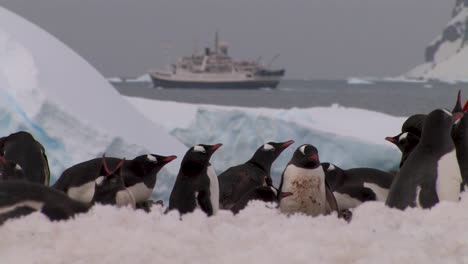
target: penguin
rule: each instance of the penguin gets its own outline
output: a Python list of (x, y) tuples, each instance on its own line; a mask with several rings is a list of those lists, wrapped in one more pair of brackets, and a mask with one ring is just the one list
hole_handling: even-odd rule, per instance
[(329, 163), (322, 163), (322, 166), (325, 172), (327, 182), (336, 199), (340, 209), (348, 209), (356, 207), (365, 202), (370, 201), (378, 201), (385, 202), (387, 198), (389, 190), (394, 178), (392, 174), (379, 170), (371, 168), (356, 168), (344, 170), (333, 164)]
[(403, 132), (393, 137), (386, 137), (385, 139), (390, 142), (394, 144), (398, 147), (402, 154), (401, 160), (399, 165), (400, 169), (410, 154), (419, 142), (420, 138), (412, 133), (410, 132)]
[[(157, 174), (165, 165), (174, 160), (177, 156), (162, 156), (154, 154), (139, 155), (132, 160), (125, 160), (121, 170), (122, 177), (124, 178), (125, 185), (135, 198), (137, 204), (143, 203), (150, 198), (156, 183), (157, 178)], [(90, 203), (94, 193), (95, 181), (98, 175), (102, 162), (102, 158), (96, 158), (75, 165), (65, 170), (53, 186), (53, 188), (57, 189), (66, 193), (72, 198), (86, 203)], [(119, 163), (120, 159), (113, 157), (105, 157), (105, 163), (109, 166), (114, 167)]]
[(286, 197), (280, 197), (279, 206), (281, 212), (287, 214), (302, 213), (307, 215), (314, 216), (329, 214), (333, 211), (338, 211), (338, 205), (326, 181), (325, 174), (320, 162), (317, 149), (313, 145), (306, 144), (301, 146), (294, 152), (293, 156), (283, 172), (279, 190), (283, 193), (291, 194)]
[(198, 144), (192, 147), (187, 151), (181, 163), (181, 166), (174, 185), (170, 195), (168, 210), (178, 210), (181, 215), (192, 212), (198, 207), (209, 216), (216, 214), (219, 208), (219, 185), (216, 173), (210, 162), (210, 159), (214, 152), (220, 148), (223, 144), (209, 145)]
[(20, 165), (6, 159), (2, 156), (0, 156), (0, 183), (1, 181), (12, 180), (27, 180), (23, 170)]
[(278, 203), (279, 191), (273, 186), (260, 186), (253, 189), (248, 192), (243, 196), (239, 200), (235, 205), (230, 208), (231, 211), (235, 214), (244, 209), (250, 201), (255, 200), (259, 200), (265, 202), (267, 202)]
[(235, 204), (247, 193), (254, 188), (262, 186), (272, 186), (271, 170), (271, 166), (278, 156), (287, 148), (294, 143), (293, 139), (285, 142), (269, 142), (259, 147), (257, 150), (249, 160), (243, 164), (231, 167), (219, 175), (220, 193), (220, 209), (230, 209)]
[(80, 213), (85, 213), (89, 210), (89, 206), (81, 203), (70, 198), (62, 192), (53, 189), (42, 184), (23, 181), (9, 180), (0, 183), (0, 224), (3, 224), (6, 220), (23, 216), (38, 211), (47, 216), (51, 221), (66, 220)]
[[(452, 129), (451, 135), (455, 146), (458, 164), (460, 168), (462, 179), (463, 180), (461, 189), (466, 190), (468, 183), (468, 115), (464, 114), (463, 117), (456, 121)], [(468, 100), (463, 109), (463, 113), (468, 111)]]
[(85, 213), (89, 211), (90, 207), (97, 203), (102, 204), (122, 206), (130, 206), (134, 207), (134, 201), (125, 189), (124, 183), (119, 171), (122, 165), (123, 159), (114, 171), (110, 172), (103, 159), (99, 175), (103, 175), (96, 179), (95, 183), (96, 187), (91, 203), (87, 204), (72, 199), (62, 192), (44, 185), (25, 181), (12, 180), (0, 182), (0, 225), (8, 219), (17, 218), (38, 211), (47, 216), (51, 221), (66, 220), (80, 213)]
[(431, 208), (440, 201), (458, 201), (459, 197), (462, 180), (460, 169), (457, 161), (456, 152), (451, 133), (452, 127), (454, 123), (461, 115), (455, 115), (445, 109), (436, 109), (427, 116), (424, 122), (422, 133), (420, 141), (401, 168), (391, 186), (386, 202), (387, 206), (403, 210), (409, 207)]
[[(404, 132), (402, 133), (407, 132), (411, 133), (419, 138), (421, 137), (424, 122), (427, 116), (426, 114), (416, 114), (411, 116), (403, 123), (401, 131)], [(452, 113), (456, 114), (457, 113), (462, 113), (463, 111), (461, 99), (461, 90), (459, 90), (457, 94), (457, 98), (456, 103), (452, 110)]]
[(125, 183), (122, 175), (121, 174), (121, 170), (125, 160), (123, 158), (117, 165), (112, 172), (108, 167), (104, 156), (102, 159), (102, 165), (99, 174), (95, 181), (95, 191), (94, 191), (91, 203), (92, 204), (98, 203), (104, 205), (114, 205), (120, 207), (129, 206), (134, 209), (136, 208), (136, 200), (133, 194), (129, 189), (125, 187)]
[(49, 186), (50, 177), (50, 173), (47, 156), (44, 148), (40, 142), (36, 141), (30, 133), (23, 131), (19, 131), (1, 139), (0, 140), (0, 155), (13, 162), (21, 166), (28, 181), (38, 183)]

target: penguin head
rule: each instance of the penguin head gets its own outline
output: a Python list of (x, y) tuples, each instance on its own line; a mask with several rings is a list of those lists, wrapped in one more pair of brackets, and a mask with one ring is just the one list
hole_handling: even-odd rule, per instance
[(290, 162), (290, 164), (292, 164), (302, 168), (313, 169), (320, 167), (321, 165), (319, 158), (318, 152), (317, 148), (312, 145), (306, 144), (304, 144), (296, 149)]
[(451, 135), (452, 125), (462, 116), (458, 115), (455, 115), (450, 111), (446, 109), (437, 109), (429, 113), (424, 122), (423, 129), (421, 137), (421, 143), (428, 144), (432, 144), (430, 145), (436, 144), (440, 145), (440, 139)]
[(190, 148), (186, 153), (182, 162), (182, 163), (187, 162), (193, 162), (201, 164), (208, 164), (211, 157), (215, 151), (219, 149), (222, 145), (223, 144), (207, 145), (203, 144), (199, 144)]
[(116, 196), (118, 192), (125, 189), (125, 185), (123, 177), (121, 174), (121, 169), (125, 160), (123, 158), (114, 170), (110, 171), (105, 160), (105, 157), (103, 156), (102, 162), (100, 170), (99, 175), (95, 182), (95, 192), (93, 198), (93, 203), (108, 204), (116, 204)]
[(419, 137), (410, 132), (403, 132), (393, 137), (387, 137), (384, 139), (394, 144), (399, 148), (401, 152), (407, 152), (412, 150), (419, 142)]
[(7, 180), (21, 180), (25, 179), (25, 175), (23, 170), (21, 166), (13, 161), (7, 160), (4, 156), (0, 156), (0, 181)]
[(294, 143), (293, 139), (285, 142), (269, 142), (259, 147), (250, 160), (250, 161), (254, 161), (261, 165), (270, 166), (283, 151), (287, 148)]
[(171, 156), (163, 156), (155, 154), (148, 154), (146, 155), (142, 155), (137, 157), (132, 160), (132, 166), (138, 170), (142, 175), (140, 176), (143, 176), (159, 172), (164, 166), (177, 158), (178, 157), (173, 155)]
[(344, 183), (345, 177), (345, 175), (344, 170), (337, 166), (331, 163), (323, 162), (325, 163), (321, 163), (323, 169), (325, 174), (326, 180), (333, 192), (334, 189), (335, 190)]
[(401, 131), (404, 132), (409, 132), (419, 137), (421, 137), (423, 125), (425, 120), (427, 116), (426, 114), (416, 114), (411, 116), (403, 123)]
[(464, 115), (461, 119), (459, 119), (456, 121), (455, 122), (451, 132), (452, 138), (455, 144), (457, 144), (461, 142), (466, 138), (467, 138), (468, 128), (468, 115)]

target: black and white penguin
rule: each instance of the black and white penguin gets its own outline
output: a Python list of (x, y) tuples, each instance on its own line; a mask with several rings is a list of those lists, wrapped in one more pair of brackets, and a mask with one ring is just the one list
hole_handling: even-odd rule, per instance
[(356, 207), (365, 202), (370, 201), (378, 201), (385, 202), (387, 198), (390, 187), (394, 178), (392, 174), (379, 170), (371, 168), (356, 168), (344, 170), (333, 164), (329, 163), (322, 163), (322, 166), (325, 172), (326, 179), (336, 199), (340, 209), (347, 209)]
[(385, 139), (398, 147), (402, 154), (402, 156), (399, 167), (401, 168), (404, 163), (408, 157), (409, 155), (414, 149), (419, 142), (420, 138), (412, 133), (410, 132), (403, 132), (393, 137), (386, 137)]
[(288, 147), (294, 143), (293, 139), (285, 142), (270, 142), (259, 147), (250, 160), (240, 165), (231, 167), (219, 175), (220, 193), (220, 208), (225, 209), (229, 209), (241, 199), (240, 198), (256, 187), (265, 186), (272, 186), (271, 171), (271, 166), (278, 156)]
[(279, 195), (279, 190), (272, 186), (260, 186), (253, 189), (248, 192), (243, 196), (241, 198), (235, 205), (230, 208), (231, 211), (235, 214), (242, 210), (247, 206), (250, 201), (257, 200), (261, 201), (266, 202), (278, 203)]
[(326, 181), (325, 174), (320, 162), (317, 149), (314, 146), (306, 144), (301, 146), (294, 152), (293, 156), (283, 172), (279, 190), (283, 193), (291, 194), (286, 197), (280, 197), (279, 207), (281, 212), (288, 214), (301, 213), (312, 216), (317, 216), (323, 214), (328, 214), (334, 211), (338, 211), (338, 207), (335, 199)]
[[(140, 203), (144, 202), (150, 198), (156, 183), (157, 178), (157, 174), (165, 165), (174, 160), (177, 156), (162, 156), (154, 154), (148, 154), (135, 157), (133, 160), (126, 160), (121, 169), (121, 174), (124, 179), (125, 185), (135, 198), (136, 203)], [(72, 198), (86, 203), (90, 203), (94, 194), (95, 181), (99, 174), (102, 162), (102, 158), (97, 158), (80, 163), (69, 168), (64, 171), (53, 187), (66, 193)], [(114, 157), (105, 157), (106, 164), (110, 167), (116, 167), (121, 160)]]
[[(466, 113), (462, 118), (456, 121), (452, 130), (452, 138), (455, 146), (457, 159), (460, 169), (463, 182), (462, 190), (466, 190), (468, 187), (468, 116)], [(468, 111), (468, 101), (463, 110), (464, 112)]]
[(102, 160), (102, 164), (99, 175), (95, 181), (95, 186), (92, 199), (91, 204), (99, 203), (105, 205), (114, 205), (120, 207), (129, 206), (136, 209), (136, 200), (133, 194), (129, 189), (125, 187), (125, 183), (122, 175), (121, 174), (121, 170), (125, 160), (121, 160), (114, 169), (113, 171), (110, 170), (106, 162), (106, 160), (103, 156)]
[(8, 160), (20, 165), (23, 170), (27, 180), (31, 182), (39, 183), (44, 185), (49, 186), (50, 176), (48, 161), (44, 148), (40, 142), (36, 141), (30, 133), (23, 131), (15, 133), (1, 139), (0, 140), (0, 154)]
[(182, 214), (193, 212), (198, 207), (209, 216), (216, 214), (219, 208), (219, 185), (216, 173), (210, 162), (210, 159), (214, 152), (220, 148), (223, 144), (209, 145), (198, 144), (192, 147), (187, 151), (181, 163), (181, 166), (170, 196), (168, 210), (176, 209)]
[(0, 156), (0, 183), (1, 181), (12, 180), (27, 180), (23, 170), (20, 165), (14, 162), (10, 161), (6, 159), (2, 156)]
[(409, 207), (429, 208), (441, 201), (458, 201), (459, 197), (462, 180), (460, 169), (457, 160), (455, 148), (451, 135), (452, 126), (460, 116), (454, 115), (449, 111), (444, 109), (438, 109), (431, 112), (425, 120), (420, 141), (401, 168), (392, 185), (386, 203), (390, 207), (394, 207), (403, 210)]
[(63, 220), (68, 219), (79, 213), (87, 213), (89, 206), (69, 198), (68, 196), (61, 192), (45, 186), (41, 184), (33, 183), (25, 181), (19, 181), (11, 180), (11, 181), (0, 182), (0, 225), (8, 219), (17, 218), (37, 211), (41, 212), (51, 220)]

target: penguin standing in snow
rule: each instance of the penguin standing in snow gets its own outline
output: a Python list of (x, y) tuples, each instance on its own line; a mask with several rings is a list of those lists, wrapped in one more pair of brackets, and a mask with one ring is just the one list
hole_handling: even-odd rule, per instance
[(392, 174), (372, 168), (356, 168), (344, 170), (333, 164), (327, 163), (322, 163), (322, 166), (325, 172), (327, 182), (329, 185), (336, 199), (340, 209), (347, 209), (356, 207), (364, 202), (371, 201), (378, 201), (385, 202), (387, 198), (389, 190), (394, 178)]
[(425, 119), (420, 141), (401, 168), (392, 185), (388, 196), (386, 202), (389, 207), (394, 207), (403, 210), (409, 207), (429, 208), (441, 201), (458, 201), (462, 179), (456, 155), (455, 148), (451, 135), (452, 126), (461, 115), (455, 115), (444, 109), (438, 109), (431, 112)]
[(294, 143), (293, 139), (288, 141), (276, 143), (277, 142), (270, 142), (261, 146), (248, 161), (240, 165), (235, 166), (228, 169), (219, 175), (220, 191), (220, 207), (223, 209), (229, 209), (241, 199), (241, 197), (257, 187), (264, 186), (272, 186), (271, 171), (271, 166), (278, 156), (288, 147)]
[(23, 170), (27, 180), (31, 182), (39, 183), (44, 185), (49, 186), (50, 174), (47, 156), (46, 156), (44, 147), (37, 141), (34, 138), (30, 133), (23, 131), (15, 133), (1, 139), (0, 140), (0, 152), (4, 158), (18, 164)]
[[(463, 117), (456, 121), (452, 130), (452, 138), (455, 146), (457, 159), (461, 172), (463, 182), (462, 190), (466, 190), (468, 183), (468, 115), (464, 113)], [(466, 113), (468, 110), (468, 102), (466, 103), (462, 111)]]
[(402, 155), (399, 167), (401, 168), (404, 163), (408, 157), (409, 155), (414, 149), (419, 142), (420, 138), (412, 133), (410, 132), (403, 132), (398, 135), (393, 137), (386, 137), (386, 140), (394, 144), (398, 147), (402, 154)]
[(279, 207), (281, 212), (288, 214), (301, 213), (312, 216), (328, 214), (334, 211), (338, 211), (338, 207), (335, 198), (326, 182), (325, 173), (320, 162), (317, 149), (314, 146), (306, 144), (299, 147), (294, 153), (292, 158), (282, 174), (280, 188), (281, 193), (289, 194), (287, 197), (280, 197)]
[(109, 204), (120, 206), (134, 206), (134, 202), (128, 194), (125, 189), (124, 183), (119, 171), (123, 163), (123, 159), (114, 171), (110, 172), (105, 161), (102, 162), (100, 175), (95, 182), (96, 188), (90, 204), (86, 204), (72, 199), (62, 192), (40, 184), (23, 181), (10, 180), (0, 183), (0, 224), (9, 219), (20, 217), (38, 211), (44, 214), (52, 221), (68, 219), (79, 213), (86, 213), (94, 203)]
[[(162, 156), (153, 154), (138, 156), (132, 160), (125, 160), (121, 168), (121, 172), (125, 185), (135, 198), (137, 204), (143, 203), (150, 198), (156, 183), (157, 177), (157, 173), (167, 164), (176, 158), (176, 156)], [(113, 157), (105, 157), (104, 160), (97, 158), (84, 162), (78, 164), (71, 167), (64, 171), (53, 187), (68, 194), (73, 199), (79, 200), (84, 203), (90, 203), (94, 194), (95, 182), (103, 162), (110, 167), (116, 167), (121, 160)]]
[(257, 200), (261, 201), (266, 202), (278, 203), (279, 192), (275, 187), (271, 186), (261, 186), (251, 190), (243, 196), (241, 198), (234, 206), (232, 206), (230, 210), (235, 214), (236, 214), (240, 211), (245, 208), (250, 201)]
[(189, 149), (182, 160), (180, 169), (178, 174), (170, 196), (168, 211), (175, 209), (182, 214), (193, 212), (197, 207), (200, 208), (209, 216), (216, 214), (219, 208), (219, 185), (215, 170), (210, 163), (210, 159), (214, 152), (220, 148), (223, 144), (209, 145), (204, 145), (200, 144), (194, 146)]

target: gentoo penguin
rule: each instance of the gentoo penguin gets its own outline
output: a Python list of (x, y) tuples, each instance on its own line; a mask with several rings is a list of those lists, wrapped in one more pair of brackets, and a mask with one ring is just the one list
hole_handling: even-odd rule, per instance
[(23, 170), (20, 165), (19, 165), (14, 162), (10, 161), (6, 159), (2, 156), (0, 156), (0, 183), (1, 181), (12, 180), (27, 180)]
[[(401, 131), (403, 132), (407, 132), (411, 133), (419, 138), (421, 137), (422, 130), (423, 128), (424, 122), (427, 116), (426, 114), (416, 114), (411, 116), (403, 123)], [(461, 99), (461, 90), (459, 90), (457, 96), (456, 104), (455, 105), (452, 110), (453, 115), (454, 114), (458, 113), (462, 113), (463, 111)]]
[(259, 200), (265, 202), (269, 202), (278, 203), (279, 192), (275, 187), (271, 186), (260, 186), (253, 189), (248, 192), (243, 196), (239, 200), (235, 205), (230, 208), (231, 211), (235, 214), (244, 209), (250, 201), (255, 200)]
[(392, 174), (379, 170), (371, 168), (356, 168), (344, 170), (333, 164), (329, 163), (322, 163), (322, 166), (325, 172), (327, 182), (329, 185), (336, 199), (340, 209), (346, 209), (353, 208), (367, 201), (380, 201), (385, 202), (387, 198), (390, 187), (394, 178)]
[(25, 175), (28, 181), (43, 184), (49, 187), (50, 174), (48, 162), (44, 147), (37, 141), (34, 138), (29, 132), (21, 131), (0, 139), (0, 154), (7, 159), (20, 165), (23, 169)]
[(103, 156), (102, 163), (99, 175), (95, 181), (95, 191), (94, 191), (91, 204), (97, 203), (105, 205), (115, 205), (118, 207), (129, 206), (136, 209), (136, 202), (135, 198), (133, 194), (129, 189), (125, 187), (123, 176), (121, 174), (121, 169), (124, 163), (124, 160), (121, 160), (113, 171), (110, 170), (106, 162), (106, 160)]
[(241, 199), (241, 197), (256, 187), (273, 185), (270, 173), (272, 164), (281, 153), (288, 147), (294, 143), (293, 139), (288, 141), (276, 143), (277, 142), (269, 142), (259, 147), (250, 160), (240, 165), (235, 166), (228, 169), (219, 175), (220, 193), (220, 208), (225, 209), (229, 209)]
[[(463, 183), (462, 189), (465, 190), (467, 189), (468, 181), (468, 116), (466, 113), (462, 118), (456, 121), (452, 130), (452, 138), (455, 146), (457, 159), (461, 172)], [(468, 110), (468, 105), (465, 105), (464, 111)]]
[(187, 151), (181, 163), (181, 166), (170, 196), (168, 210), (176, 209), (182, 214), (193, 212), (198, 206), (202, 210), (209, 216), (216, 214), (219, 208), (219, 183), (214, 169), (210, 163), (210, 159), (213, 153), (222, 146), (222, 144), (210, 145), (199, 144), (192, 147)]
[(317, 216), (323, 214), (328, 214), (334, 211), (338, 211), (338, 207), (335, 199), (325, 179), (325, 173), (320, 162), (317, 149), (314, 146), (306, 144), (301, 146), (294, 152), (293, 156), (284, 171), (281, 178), (281, 182), (279, 190), (283, 193), (291, 194), (286, 197), (280, 197), (279, 207), (281, 212), (288, 214), (301, 213), (312, 216)]
[(438, 109), (431, 112), (425, 120), (420, 141), (401, 168), (392, 185), (386, 203), (390, 207), (394, 207), (403, 210), (409, 207), (429, 208), (441, 201), (458, 201), (462, 179), (455, 151), (455, 147), (451, 136), (451, 132), (453, 124), (460, 116), (454, 115), (449, 111), (444, 109)]
[(413, 150), (419, 142), (420, 138), (412, 133), (410, 132), (403, 132), (393, 137), (386, 137), (385, 139), (390, 142), (394, 144), (398, 147), (402, 154), (402, 156), (399, 167), (401, 168), (401, 167), (408, 157), (409, 155)]
[(23, 216), (39, 210), (51, 220), (62, 220), (70, 218), (79, 213), (84, 213), (88, 211), (89, 206), (69, 198), (68, 196), (61, 192), (45, 186), (41, 184), (33, 183), (25, 181), (19, 181), (11, 180), (11, 181), (0, 182), (0, 224), (9, 219)]
[[(138, 204), (142, 203), (149, 199), (155, 186), (158, 172), (167, 164), (176, 158), (176, 156), (162, 156), (153, 154), (138, 156), (132, 160), (126, 160), (121, 169), (121, 174), (124, 179), (125, 185), (132, 193), (135, 199)], [(95, 185), (95, 181), (98, 175), (102, 162), (102, 158), (96, 158), (91, 160), (80, 163), (69, 168), (64, 171), (53, 187), (66, 193), (72, 198), (86, 203), (90, 203), (93, 196)], [(113, 157), (105, 157), (105, 163), (110, 167), (116, 167), (120, 159)]]

